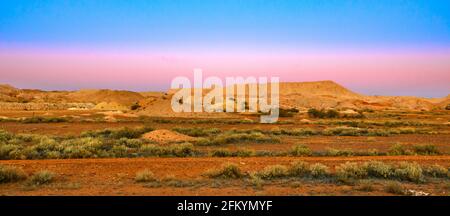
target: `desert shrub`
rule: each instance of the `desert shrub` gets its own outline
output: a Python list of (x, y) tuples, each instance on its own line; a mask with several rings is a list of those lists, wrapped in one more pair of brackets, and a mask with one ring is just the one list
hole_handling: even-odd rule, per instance
[(308, 115), (313, 118), (337, 118), (339, 117), (339, 113), (335, 110), (329, 109), (331, 110), (327, 110), (327, 111), (323, 109), (319, 110), (314, 108), (312, 108), (307, 111)]
[(149, 182), (156, 181), (155, 175), (151, 171), (147, 170), (145, 170), (137, 172), (134, 180), (137, 182)]
[(363, 129), (351, 127), (341, 126), (343, 127), (330, 128), (326, 129), (323, 133), (324, 135), (333, 136), (359, 136), (366, 135), (370, 132), (366, 129)]
[(214, 135), (221, 133), (221, 130), (217, 128), (173, 128), (172, 130), (186, 135), (196, 137), (200, 137)]
[(353, 156), (355, 154), (352, 150), (346, 149), (339, 150), (337, 149), (330, 148), (328, 149), (327, 150), (325, 154), (328, 156)]
[(257, 173), (258, 176), (263, 179), (273, 179), (280, 178), (288, 176), (288, 169), (286, 166), (280, 165), (271, 165), (273, 166), (268, 166), (264, 168), (264, 169)]
[(346, 162), (346, 163), (339, 165), (336, 169), (336, 175), (339, 180), (345, 181), (351, 179), (361, 179), (367, 177), (368, 174), (366, 169), (362, 166), (361, 167), (358, 163), (350, 162)]
[(240, 149), (236, 151), (232, 151), (225, 149), (217, 149), (212, 151), (211, 156), (216, 157), (249, 157), (255, 155), (255, 152), (251, 150), (244, 149)]
[(416, 145), (412, 147), (414, 152), (415, 153), (419, 155), (439, 155), (441, 154), (437, 148), (436, 146), (432, 145)]
[(185, 143), (181, 144), (174, 144), (169, 146), (169, 152), (174, 156), (179, 157), (183, 157), (192, 156), (194, 153), (194, 148), (192, 144), (190, 143)]
[(13, 135), (6, 131), (2, 130), (0, 130), (0, 143), (5, 142), (6, 142), (12, 138), (13, 136)]
[(236, 151), (232, 151), (225, 149), (216, 149), (211, 152), (211, 156), (214, 157), (250, 157), (256, 154), (255, 153), (255, 152), (251, 150), (245, 149), (239, 149)]
[(391, 146), (388, 152), (388, 155), (407, 155), (411, 154), (411, 152), (407, 150), (405, 146), (400, 144), (396, 144), (392, 146)]
[(19, 151), (20, 147), (16, 145), (6, 144), (0, 144), (0, 160), (15, 159), (14, 155), (13, 157), (12, 155), (13, 153)]
[(388, 178), (393, 175), (392, 171), (392, 167), (389, 165), (379, 161), (370, 161), (364, 163), (363, 167), (366, 171), (368, 176), (370, 177), (379, 178)]
[(28, 117), (30, 118), (25, 118), (20, 121), (23, 123), (29, 124), (34, 123), (57, 123), (66, 122), (69, 120), (65, 118), (55, 117)]
[(404, 188), (400, 183), (396, 182), (390, 182), (385, 186), (385, 190), (386, 192), (398, 195), (404, 195), (406, 194), (406, 190)]
[(214, 157), (231, 157), (232, 155), (232, 154), (229, 150), (225, 149), (216, 149), (212, 151), (211, 156)]
[(125, 128), (117, 129), (107, 129), (96, 131), (89, 131), (82, 133), (81, 137), (98, 137), (114, 139), (126, 138), (131, 139), (135, 139), (141, 137), (143, 134), (153, 130), (153, 128), (147, 127), (134, 128), (134, 129), (126, 127)]
[(198, 145), (221, 145), (235, 143), (255, 142), (258, 143), (279, 143), (280, 139), (276, 137), (268, 136), (258, 132), (243, 133), (234, 131), (230, 131), (225, 133), (220, 134), (217, 136), (206, 139), (207, 138), (197, 140), (196, 143)]
[(117, 145), (125, 146), (129, 148), (139, 148), (144, 142), (140, 139), (133, 139), (125, 138), (121, 138), (117, 141)]
[(51, 183), (54, 179), (54, 173), (46, 170), (45, 170), (34, 173), (29, 179), (31, 184), (36, 185), (42, 185)]
[(298, 109), (294, 108), (287, 109), (279, 108), (279, 117), (293, 117), (295, 113), (298, 113), (299, 111)]
[(448, 177), (449, 172), (448, 171), (446, 168), (437, 164), (433, 164), (435, 165), (427, 166), (423, 169), (424, 174), (427, 176), (438, 178), (444, 178)]
[(20, 181), (26, 179), (26, 174), (22, 169), (14, 167), (8, 166), (0, 165), (0, 184), (3, 183), (15, 182)]
[(296, 145), (292, 148), (291, 153), (294, 156), (308, 156), (312, 155), (312, 152), (310, 148), (305, 145), (301, 144), (298, 144)]
[(146, 157), (154, 156), (163, 157), (184, 157), (193, 156), (195, 153), (193, 145), (189, 143), (183, 143), (181, 144), (173, 144), (169, 146), (160, 146), (152, 144), (147, 144), (140, 147), (139, 151), (139, 155)]
[(257, 189), (261, 189), (264, 183), (264, 180), (259, 177), (259, 176), (255, 174), (251, 174), (249, 179), (248, 181), (251, 185)]
[(321, 178), (328, 177), (330, 173), (329, 172), (329, 168), (327, 166), (320, 163), (316, 163), (310, 166), (311, 173), (311, 176), (317, 178)]
[(308, 128), (300, 128), (298, 129), (288, 130), (282, 129), (281, 132), (283, 135), (300, 136), (308, 136), (317, 135), (321, 133), (319, 131)]
[(394, 171), (394, 176), (400, 180), (412, 181), (417, 183), (425, 181), (424, 180), (424, 178), (422, 168), (418, 164), (414, 162), (415, 163), (402, 162)]
[(369, 180), (361, 180), (359, 183), (359, 187), (356, 189), (360, 191), (370, 192), (375, 190), (374, 185), (373, 187), (373, 182), (372, 182)]
[(305, 162), (301, 161), (296, 161), (292, 163), (288, 170), (288, 172), (289, 176), (298, 177), (304, 177), (310, 175), (311, 172), (309, 164)]
[(245, 176), (243, 172), (241, 170), (236, 164), (230, 163), (229, 163), (222, 165), (223, 166), (219, 169), (215, 170), (210, 170), (205, 173), (205, 175), (211, 178), (215, 178), (232, 179), (236, 179), (241, 178)]

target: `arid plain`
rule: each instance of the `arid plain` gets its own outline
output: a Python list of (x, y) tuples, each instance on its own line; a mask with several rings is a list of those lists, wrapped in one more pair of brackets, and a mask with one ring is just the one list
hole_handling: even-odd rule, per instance
[(170, 100), (175, 90), (164, 92), (138, 92), (105, 90), (49, 91), (18, 89), (8, 85), (0, 85), (0, 195), (7, 195), (446, 195), (450, 194), (450, 97), (436, 98), (377, 96), (366, 96), (351, 91), (331, 81), (300, 83), (280, 83), (280, 120), (273, 124), (259, 124), (259, 113), (173, 113), (170, 107)]

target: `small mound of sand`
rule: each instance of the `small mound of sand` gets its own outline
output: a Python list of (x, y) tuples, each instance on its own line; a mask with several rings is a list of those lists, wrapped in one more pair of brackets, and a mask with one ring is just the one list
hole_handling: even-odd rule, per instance
[(190, 141), (195, 140), (195, 138), (182, 134), (168, 130), (162, 129), (158, 130), (156, 130), (146, 133), (142, 135), (142, 138), (151, 140), (160, 143), (179, 142)]

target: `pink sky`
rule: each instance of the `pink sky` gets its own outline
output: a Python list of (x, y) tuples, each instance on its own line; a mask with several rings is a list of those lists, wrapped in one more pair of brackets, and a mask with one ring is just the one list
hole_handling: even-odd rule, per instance
[(166, 90), (175, 76), (183, 75), (191, 77), (194, 68), (202, 68), (205, 76), (279, 76), (281, 81), (295, 82), (300, 81), (332, 80), (357, 92), (372, 95), (412, 95), (434, 97), (442, 97), (450, 93), (450, 51), (392, 51), (388, 52), (372, 50), (334, 51), (310, 51), (306, 50), (298, 52), (282, 51), (284, 52), (218, 51), (179, 52), (169, 51), (148, 52), (131, 50), (121, 51), (56, 50), (22, 49), (7, 50), (3, 49), (0, 53), (0, 83), (8, 83), (21, 88), (36, 88), (50, 90), (71, 90), (83, 88), (101, 88), (122, 89), (143, 91), (150, 90)]

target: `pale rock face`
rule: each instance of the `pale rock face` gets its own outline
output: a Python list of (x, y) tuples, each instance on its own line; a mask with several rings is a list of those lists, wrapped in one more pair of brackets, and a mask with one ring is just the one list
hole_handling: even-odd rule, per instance
[[(175, 89), (170, 89), (167, 93), (159, 92), (144, 92), (140, 93), (128, 91), (106, 90), (54, 91), (47, 91), (23, 89), (18, 89), (8, 85), (0, 85), (0, 110), (42, 110), (87, 109), (110, 110), (129, 110), (133, 104), (139, 104), (140, 108), (133, 112), (140, 115), (162, 116), (197, 117), (225, 117), (232, 114), (228, 113), (174, 113), (171, 108), (170, 103), (171, 96), (178, 91)], [(348, 110), (370, 109), (377, 110), (417, 110), (450, 109), (450, 95), (443, 98), (431, 98), (433, 99), (414, 97), (392, 96), (367, 96), (353, 92), (332, 81), (319, 81), (317, 82), (291, 82), (279, 83), (280, 103), (280, 108), (296, 108), (302, 110), (306, 110), (310, 108)], [(226, 103), (235, 103), (235, 107), (245, 108), (245, 104), (239, 104), (233, 99), (225, 97), (225, 90), (231, 87), (222, 88), (224, 95), (224, 102), (213, 104), (213, 108), (224, 107)], [(203, 96), (208, 93), (211, 89), (204, 89), (202, 94)], [(248, 100), (248, 86), (245, 95)], [(193, 99), (190, 97), (187, 102)]]

